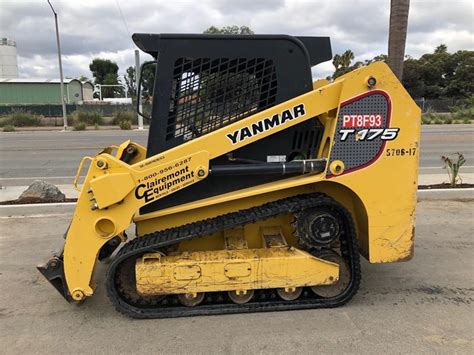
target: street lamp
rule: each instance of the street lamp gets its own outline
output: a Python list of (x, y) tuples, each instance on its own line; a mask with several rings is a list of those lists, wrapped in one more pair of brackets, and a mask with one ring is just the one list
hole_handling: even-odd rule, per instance
[(57, 14), (49, 0), (47, 0), (48, 3), (51, 8), (55, 18), (56, 38), (57, 42), (58, 58), (59, 63), (60, 79), (61, 102), (62, 106), (63, 117), (64, 131), (66, 131), (68, 126), (67, 123), (67, 115), (65, 102), (64, 97), (64, 86), (63, 73), (62, 66), (61, 53), (60, 42), (58, 24)]

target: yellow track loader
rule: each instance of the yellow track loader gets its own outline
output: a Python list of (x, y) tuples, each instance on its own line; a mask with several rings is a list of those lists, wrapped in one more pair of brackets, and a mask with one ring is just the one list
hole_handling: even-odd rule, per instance
[[(155, 58), (155, 78), (147, 149), (129, 140), (82, 160), (74, 183), (77, 187), (82, 168), (88, 166), (71, 223), (66, 233), (63, 251), (53, 256), (38, 269), (68, 302), (82, 302), (94, 294), (96, 287), (93, 277), (98, 261), (109, 259), (105, 285), (110, 301), (118, 311), (135, 318), (154, 318), (212, 314), (334, 307), (345, 304), (355, 295), (361, 280), (360, 253), (371, 263), (385, 263), (409, 260), (413, 254), (420, 125), (420, 110), (388, 67), (380, 61), (348, 73), (331, 82), (324, 80), (313, 82), (311, 68), (332, 58), (329, 38), (276, 35), (232, 36), (219, 35), (135, 34), (133, 38), (138, 47)], [(126, 231), (134, 222), (137, 236), (129, 240)]]

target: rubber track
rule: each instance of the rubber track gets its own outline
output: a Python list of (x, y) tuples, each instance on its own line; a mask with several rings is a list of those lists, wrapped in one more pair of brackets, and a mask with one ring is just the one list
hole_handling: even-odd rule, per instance
[[(361, 278), (360, 267), (360, 261), (354, 224), (350, 213), (334, 200), (323, 194), (300, 195), (272, 202), (256, 207), (231, 213), (138, 237), (125, 244), (110, 264), (107, 274), (107, 292), (110, 300), (118, 311), (128, 316), (136, 318), (165, 318), (187, 316), (208, 315), (251, 312), (321, 308), (330, 308), (340, 306), (348, 302), (358, 290)], [(241, 305), (232, 303), (216, 304), (207, 304), (191, 307), (175, 305), (137, 306), (129, 303), (119, 293), (116, 283), (116, 273), (121, 263), (130, 258), (134, 258), (146, 252), (154, 252), (166, 246), (204, 236), (210, 235), (216, 232), (241, 226), (263, 220), (285, 213), (297, 213), (305, 209), (322, 206), (335, 209), (344, 217), (345, 231), (341, 237), (341, 244), (345, 246), (344, 256), (349, 259), (349, 264), (351, 271), (351, 282), (348, 288), (340, 295), (334, 298), (323, 299), (315, 297), (290, 301), (284, 301), (280, 299), (261, 301), (257, 300)]]

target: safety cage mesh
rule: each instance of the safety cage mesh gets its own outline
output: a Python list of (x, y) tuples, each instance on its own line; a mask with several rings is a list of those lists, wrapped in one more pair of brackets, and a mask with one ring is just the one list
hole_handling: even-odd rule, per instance
[(261, 58), (219, 58), (215, 59), (207, 58), (192, 59), (188, 58), (179, 58), (174, 65), (173, 81), (167, 126), (166, 140), (181, 137), (186, 141), (210, 132), (255, 113), (266, 109), (275, 104), (277, 92), (277, 81), (275, 67), (272, 60)]

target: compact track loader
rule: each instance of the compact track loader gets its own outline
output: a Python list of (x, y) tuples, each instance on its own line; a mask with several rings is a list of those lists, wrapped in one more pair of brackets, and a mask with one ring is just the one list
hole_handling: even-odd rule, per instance
[[(133, 38), (138, 47), (155, 58), (156, 72), (147, 149), (129, 140), (82, 160), (74, 183), (76, 187), (82, 168), (89, 163), (71, 223), (66, 233), (64, 249), (38, 268), (67, 301), (81, 302), (94, 294), (96, 287), (93, 276), (98, 262), (109, 259), (105, 284), (110, 301), (118, 311), (135, 318), (152, 318), (194, 315), (334, 307), (345, 304), (355, 295), (361, 279), (360, 253), (371, 263), (385, 263), (409, 260), (413, 254), (420, 125), (420, 110), (385, 63), (377, 62), (348, 73), (332, 82), (312, 80), (311, 67), (332, 58), (329, 38), (274, 35), (232, 36), (152, 34), (135, 34)], [(132, 222), (136, 227), (136, 237), (129, 241), (126, 231)]]

